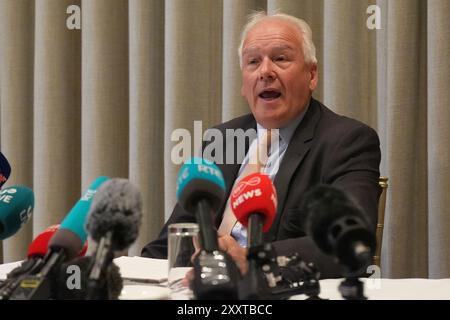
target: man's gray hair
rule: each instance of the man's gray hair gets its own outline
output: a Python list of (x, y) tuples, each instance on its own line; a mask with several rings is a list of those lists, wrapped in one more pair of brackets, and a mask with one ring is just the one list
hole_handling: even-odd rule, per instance
[(255, 25), (264, 20), (269, 19), (275, 18), (286, 21), (290, 22), (298, 28), (303, 39), (302, 44), (304, 56), (305, 63), (317, 64), (316, 51), (315, 45), (312, 40), (312, 33), (311, 29), (307, 23), (303, 20), (299, 18), (289, 15), (281, 13), (277, 13), (269, 15), (264, 11), (258, 11), (248, 16), (248, 21), (243, 30), (241, 34), (241, 39), (240, 44), (238, 49), (239, 61), (241, 69), (243, 68), (242, 61), (242, 53), (243, 45), (248, 33)]

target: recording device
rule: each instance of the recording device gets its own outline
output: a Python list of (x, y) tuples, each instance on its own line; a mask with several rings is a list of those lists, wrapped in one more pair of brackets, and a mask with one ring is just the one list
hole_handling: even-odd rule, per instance
[[(5, 300), (9, 299), (13, 291), (18, 287), (24, 276), (36, 273), (42, 266), (44, 262), (44, 258), (48, 250), (48, 245), (52, 237), (58, 229), (60, 225), (52, 225), (46, 229), (34, 239), (28, 248), (27, 259), (18, 267), (14, 269), (7, 275), (7, 279), (2, 285), (0, 289), (0, 300)], [(80, 257), (86, 253), (88, 247), (87, 240), (79, 254)]]
[(88, 286), (87, 299), (104, 299), (108, 290), (106, 290), (106, 276), (114, 258), (114, 252), (123, 250), (129, 247), (137, 238), (142, 218), (142, 198), (138, 189), (125, 179), (112, 179), (103, 184), (99, 189), (93, 200), (89, 214), (87, 224), (87, 229), (92, 238), (99, 244), (93, 257), (92, 266), (89, 272), (88, 279)]
[[(248, 256), (249, 262), (253, 260), (265, 282), (259, 287), (263, 290), (259, 295), (249, 294), (243, 296), (244, 299), (273, 299), (277, 300), (286, 299), (294, 295), (305, 294), (309, 300), (320, 300), (320, 285), (319, 281), (320, 277), (320, 272), (313, 263), (302, 260), (298, 253), (282, 256), (278, 255), (271, 243), (265, 243), (265, 244), (251, 248), (249, 250)], [(240, 290), (245, 290), (248, 292), (250, 290), (240, 287)]]
[(30, 274), (27, 274), (21, 281), (17, 289), (11, 294), (11, 299), (29, 300), (30, 299), (48, 299), (55, 297), (55, 284), (50, 280), (55, 279), (55, 273), (59, 272), (60, 267), (62, 263), (73, 259), (81, 250), (87, 238), (87, 234), (84, 227), (89, 209), (94, 195), (99, 187), (110, 178), (104, 177), (98, 177), (90, 186), (61, 223), (60, 227), (51, 238), (48, 245), (48, 250), (44, 258), (44, 262), (42, 263), (42, 267)]
[(361, 208), (354, 203), (343, 191), (329, 185), (319, 185), (306, 194), (302, 210), (306, 215), (305, 227), (307, 232), (312, 238), (320, 249), (327, 254), (333, 255), (344, 268), (344, 275), (347, 279), (342, 283), (339, 289), (345, 298), (350, 299), (364, 299), (362, 283), (357, 278), (365, 274), (368, 267), (371, 263), (376, 244), (376, 239), (369, 222), (363, 213)]
[(0, 191), (0, 240), (3, 240), (13, 235), (29, 220), (34, 208), (34, 194), (32, 190), (23, 186), (11, 186)]
[(255, 173), (242, 178), (232, 191), (230, 198), (230, 206), (238, 221), (247, 228), (247, 240), (249, 251), (248, 257), (249, 271), (244, 276), (239, 286), (239, 299), (245, 300), (250, 299), (260, 299), (269, 298), (269, 289), (263, 275), (260, 271), (261, 266), (257, 257), (262, 248), (263, 242), (262, 238), (263, 232), (267, 232), (270, 228), (273, 222), (276, 213), (277, 203), (276, 191), (270, 179), (266, 174)]
[(235, 263), (229, 255), (219, 250), (217, 235), (217, 231), (214, 225), (214, 213), (220, 209), (224, 201), (225, 183), (221, 172), (219, 168), (211, 162), (205, 159), (195, 157), (188, 160), (180, 169), (177, 181), (177, 198), (180, 206), (187, 211), (195, 214), (197, 222), (199, 226), (199, 234), (201, 250), (194, 260), (194, 273), (193, 292), (195, 297), (200, 300), (219, 299), (237, 299), (237, 279), (239, 272)]
[(2, 187), (8, 179), (10, 175), (11, 171), (11, 168), (9, 163), (5, 156), (0, 152), (0, 190)]

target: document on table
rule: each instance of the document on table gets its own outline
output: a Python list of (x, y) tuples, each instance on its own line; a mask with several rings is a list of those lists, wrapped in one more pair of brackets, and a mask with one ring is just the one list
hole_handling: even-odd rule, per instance
[(153, 283), (161, 283), (167, 281), (168, 275), (168, 261), (164, 259), (158, 259), (146, 258), (137, 256), (131, 257), (123, 256), (118, 258), (114, 259), (114, 263), (119, 267), (121, 275), (124, 280), (129, 280), (134, 282)]

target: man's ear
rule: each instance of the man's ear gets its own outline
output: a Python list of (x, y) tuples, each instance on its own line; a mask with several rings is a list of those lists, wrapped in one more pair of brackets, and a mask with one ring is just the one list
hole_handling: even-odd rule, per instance
[(310, 68), (310, 79), (309, 88), (312, 92), (313, 91), (316, 89), (318, 81), (318, 68), (317, 63), (313, 64), (312, 64)]

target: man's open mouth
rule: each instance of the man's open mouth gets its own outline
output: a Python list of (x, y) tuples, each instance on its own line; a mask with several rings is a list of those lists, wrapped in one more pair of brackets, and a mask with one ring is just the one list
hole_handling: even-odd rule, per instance
[(275, 90), (265, 90), (258, 95), (258, 96), (263, 99), (268, 101), (276, 99), (280, 97), (281, 95), (281, 93)]

